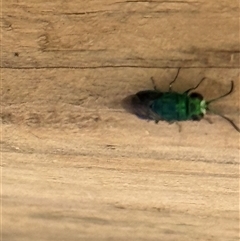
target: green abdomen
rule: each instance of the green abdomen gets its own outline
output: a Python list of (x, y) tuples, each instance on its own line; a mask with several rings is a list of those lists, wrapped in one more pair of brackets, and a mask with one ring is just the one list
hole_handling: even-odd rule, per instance
[(160, 116), (162, 120), (169, 121), (169, 122), (174, 121), (180, 121), (187, 120), (189, 119), (189, 115), (188, 106), (189, 98), (187, 94), (181, 94), (173, 92), (165, 92), (161, 97), (156, 100), (154, 100), (150, 107), (152, 110), (154, 112)]

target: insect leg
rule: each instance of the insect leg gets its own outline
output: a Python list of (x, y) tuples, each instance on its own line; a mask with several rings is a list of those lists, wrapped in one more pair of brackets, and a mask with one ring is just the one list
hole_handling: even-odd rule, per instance
[(204, 78), (206, 77), (202, 78), (198, 84), (196, 86), (185, 91), (184, 93), (188, 93), (193, 90), (199, 87), (199, 86), (203, 81), (203, 80), (207, 78)]
[(158, 91), (155, 81), (153, 77), (151, 77), (151, 82), (152, 80), (153, 87), (155, 91)]
[(175, 77), (173, 81), (170, 82), (169, 87), (169, 92), (173, 91), (172, 90), (172, 85), (176, 80), (179, 74), (181, 68), (179, 66), (179, 68)]
[(182, 128), (182, 127), (179, 122), (175, 122), (178, 127), (179, 133), (181, 132)]
[(206, 120), (209, 124), (213, 124), (212, 120), (208, 118), (205, 117), (204, 120)]
[(168, 122), (171, 126), (171, 124), (176, 124), (178, 127), (179, 132), (181, 132), (182, 128), (181, 124), (179, 122), (175, 121), (170, 121)]

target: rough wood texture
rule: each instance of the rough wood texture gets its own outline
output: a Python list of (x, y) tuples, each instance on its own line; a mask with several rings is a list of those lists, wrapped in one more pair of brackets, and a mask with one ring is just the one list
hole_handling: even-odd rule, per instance
[(123, 98), (140, 90), (152, 88), (150, 77), (154, 77), (160, 89), (167, 90), (168, 84), (175, 75), (178, 67), (182, 67), (179, 78), (173, 89), (183, 91), (197, 83), (204, 76), (208, 78), (198, 89), (207, 99), (215, 97), (229, 89), (230, 80), (234, 80), (236, 88), (232, 95), (214, 105), (215, 109), (239, 122), (239, 1), (222, 0), (178, 1), (123, 1), (105, 0), (67, 1), (57, 0), (50, 2), (40, 0), (22, 1), (7, 0), (2, 2), (1, 75), (2, 90), (1, 113), (2, 218), (1, 235), (3, 241), (52, 240), (110, 240), (219, 241), (239, 241), (239, 135), (227, 122), (216, 116), (208, 117), (214, 122), (211, 126), (207, 121), (181, 123), (181, 133), (175, 124), (145, 122), (125, 112), (119, 104)]

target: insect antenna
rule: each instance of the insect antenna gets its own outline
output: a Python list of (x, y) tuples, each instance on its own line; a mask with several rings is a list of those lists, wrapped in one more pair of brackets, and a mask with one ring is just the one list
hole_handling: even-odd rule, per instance
[(169, 87), (169, 92), (173, 91), (172, 90), (172, 85), (176, 80), (179, 74), (181, 67), (179, 67), (178, 71), (173, 81), (170, 82)]
[(207, 101), (207, 105), (211, 103), (212, 102), (216, 101), (227, 96), (233, 92), (234, 87), (234, 83), (235, 82), (231, 81), (231, 87), (229, 91), (225, 94), (221, 96), (211, 100)]
[(203, 81), (203, 80), (207, 78), (204, 78), (206, 77), (202, 78), (198, 84), (196, 86), (185, 91), (184, 93), (188, 93), (193, 90), (199, 87), (199, 86)]
[(208, 109), (208, 111), (221, 117), (226, 120), (233, 126), (236, 131), (240, 132), (240, 129), (232, 120), (225, 116), (219, 113), (212, 110)]
[[(207, 107), (207, 110), (221, 117), (229, 122), (234, 128), (236, 130), (239, 132), (240, 132), (240, 129), (232, 120), (225, 116), (219, 113), (212, 110)], [(231, 81), (231, 87), (229, 91), (223, 95), (221, 96), (206, 102), (207, 106), (212, 102), (216, 101), (227, 96), (233, 92), (234, 87), (234, 83), (235, 82)]]

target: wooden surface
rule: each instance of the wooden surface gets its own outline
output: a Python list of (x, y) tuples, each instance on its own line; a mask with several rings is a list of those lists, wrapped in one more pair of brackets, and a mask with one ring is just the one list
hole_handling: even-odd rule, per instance
[(209, 100), (229, 90), (230, 80), (234, 80), (236, 86), (234, 94), (213, 104), (214, 108), (239, 123), (239, 2), (234, 0), (215, 1), (211, 0), (189, 1), (141, 1), (87, 0), (75, 1), (9, 0), (2, 1), (1, 76), (1, 180), (2, 184), (1, 193), (1, 241), (52, 240), (112, 240), (209, 241), (239, 241), (239, 134), (225, 120), (215, 116), (209, 116), (213, 124), (203, 120), (199, 123), (187, 122), (181, 123), (181, 133), (176, 124), (146, 122), (124, 111), (119, 104), (123, 98), (140, 90), (152, 88), (150, 77), (154, 77), (159, 88), (164, 91), (168, 89), (168, 84), (174, 77), (178, 67), (182, 68), (174, 89), (181, 92), (196, 84), (203, 76), (208, 77), (198, 90)]

